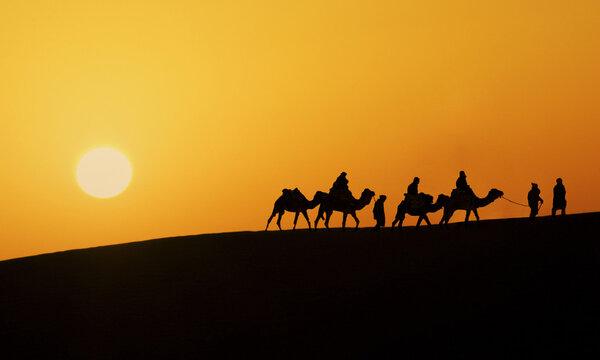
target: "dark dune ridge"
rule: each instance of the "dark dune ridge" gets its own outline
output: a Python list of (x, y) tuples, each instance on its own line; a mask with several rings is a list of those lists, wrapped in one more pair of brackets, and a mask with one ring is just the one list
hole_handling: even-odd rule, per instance
[(169, 238), (42, 255), (0, 262), (0, 338), (3, 344), (2, 354), (22, 358), (29, 355), (51, 354), (71, 358), (179, 358), (196, 356), (223, 357), (262, 355), (281, 358), (366, 357), (371, 358), (458, 357), (563, 358), (600, 353), (600, 297), (598, 293), (600, 246), (598, 239), (599, 212), (552, 218), (490, 220), (464, 227), (453, 223), (448, 230), (439, 227), (375, 232), (368, 230), (242, 232)]

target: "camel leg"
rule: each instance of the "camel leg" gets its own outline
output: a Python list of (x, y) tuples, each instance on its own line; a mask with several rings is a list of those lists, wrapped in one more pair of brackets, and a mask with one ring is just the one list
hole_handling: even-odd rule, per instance
[(332, 211), (327, 211), (325, 214), (325, 220), (324, 222), (327, 229), (329, 230), (329, 221), (332, 214)]
[(395, 216), (394, 220), (391, 225), (391, 230), (393, 230), (397, 222), (398, 224), (399, 222), (399, 228), (401, 228), (402, 222), (401, 216), (402, 216), (400, 209), (400, 206), (398, 206), (397, 212)]
[(431, 223), (426, 213), (424, 216), (423, 214), (423, 218), (426, 222), (429, 228), (430, 226), (431, 228)]
[(480, 219), (476, 208), (474, 208), (473, 211), (473, 212), (475, 216), (478, 223)]
[(468, 225), (468, 221), (470, 216), (471, 210), (469, 209), (466, 210), (465, 225)]
[(354, 219), (356, 223), (355, 229), (358, 229), (359, 223), (359, 219), (357, 217), (355, 212), (353, 211), (351, 214), (351, 215)]
[(345, 226), (347, 218), (348, 213), (344, 212), (343, 215), (342, 226), (342, 230), (346, 229), (345, 228)]
[(275, 216), (277, 213), (278, 212), (274, 209), (270, 217), (269, 217), (265, 230), (266, 232), (271, 221)]
[(401, 229), (403, 224), (403, 222), (405, 218), (405, 213), (401, 212), (398, 212), (394, 221), (398, 223), (398, 229)]
[(444, 208), (442, 217), (439, 223), (439, 225), (443, 225), (445, 220), (447, 216), (448, 211)]
[(318, 229), (317, 228), (318, 223), (321, 218), (322, 220), (323, 211), (322, 207), (319, 207), (317, 216), (315, 220), (314, 226), (314, 230)]
[(295, 216), (293, 226), (293, 230), (295, 230), (297, 222), (299, 216), (299, 212), (295, 212)]
[(440, 220), (440, 225), (446, 225), (447, 227), (450, 218), (451, 218), (454, 212), (453, 210), (448, 210), (447, 212), (444, 208), (444, 212), (441, 222)]
[(281, 232), (282, 229), (280, 223), (283, 213), (284, 214), (283, 210), (282, 212), (279, 212), (277, 222), (278, 227)]
[(302, 212), (302, 213), (307, 222), (309, 229), (311, 229), (311, 226), (309, 218), (307, 214), (307, 211), (305, 210), (303, 211)]
[(431, 226), (431, 224), (429, 220), (427, 215), (425, 213), (424, 215), (420, 215), (417, 222), (416, 228), (420, 228), (419, 227), (421, 223), (424, 219), (429, 227)]

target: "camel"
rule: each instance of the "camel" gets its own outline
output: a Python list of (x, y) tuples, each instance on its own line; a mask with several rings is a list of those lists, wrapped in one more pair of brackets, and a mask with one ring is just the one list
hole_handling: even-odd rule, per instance
[(329, 221), (333, 211), (338, 211), (343, 213), (342, 228), (344, 230), (348, 213), (353, 217), (356, 223), (356, 228), (358, 228), (359, 220), (356, 215), (356, 211), (360, 210), (370, 203), (375, 194), (374, 192), (367, 188), (362, 193), (360, 199), (355, 199), (350, 193), (347, 198), (335, 196), (330, 194), (324, 199), (319, 208), (317, 217), (315, 221), (314, 228), (316, 231), (319, 219), (323, 219), (323, 214), (327, 215), (324, 222), (327, 229), (329, 229)]
[(295, 230), (299, 214), (302, 213), (308, 224), (309, 229), (311, 228), (311, 224), (307, 214), (307, 210), (315, 208), (318, 205), (329, 195), (320, 191), (316, 192), (312, 200), (309, 201), (296, 187), (294, 190), (284, 189), (282, 190), (282, 194), (275, 202), (272, 213), (268, 220), (265, 230), (266, 231), (271, 221), (276, 214), (278, 214), (277, 224), (280, 230), (282, 230), (280, 223), (282, 216), (285, 211), (291, 212), (295, 212), (295, 214), (293, 230)]
[(405, 218), (406, 214), (419, 217), (416, 226), (418, 228), (423, 220), (425, 220), (428, 226), (432, 226), (428, 218), (427, 213), (431, 213), (436, 212), (442, 208), (446, 204), (449, 199), (448, 195), (440, 194), (434, 204), (433, 202), (433, 196), (428, 194), (420, 193), (415, 208), (415, 203), (406, 199), (403, 200), (398, 206), (396, 216), (391, 226), (392, 230), (398, 222), (398, 228), (401, 229), (403, 221)]
[(450, 198), (444, 206), (444, 212), (440, 224), (447, 225), (455, 210), (466, 210), (465, 224), (468, 224), (468, 222), (471, 211), (475, 214), (478, 223), (480, 219), (476, 209), (488, 205), (503, 195), (502, 191), (492, 188), (485, 198), (479, 198), (472, 192), (460, 192), (455, 189), (453, 190)]

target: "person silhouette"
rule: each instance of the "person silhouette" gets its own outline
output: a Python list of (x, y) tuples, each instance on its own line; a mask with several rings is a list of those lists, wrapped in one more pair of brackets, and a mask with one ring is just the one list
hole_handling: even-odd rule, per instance
[(376, 219), (376, 224), (373, 230), (375, 230), (376, 231), (385, 226), (385, 220), (384, 203), (387, 197), (384, 195), (380, 195), (379, 199), (375, 202), (373, 209), (373, 214), (375, 221)]
[(420, 179), (418, 177), (414, 177), (413, 182), (408, 186), (406, 195), (418, 195), (418, 184), (420, 183)]
[(420, 179), (418, 177), (414, 177), (413, 182), (408, 186), (407, 191), (405, 194), (405, 200), (414, 207), (417, 207), (418, 199), (419, 198), (418, 185), (420, 183)]
[(346, 172), (342, 172), (337, 178), (333, 184), (330, 190), (330, 192), (337, 192), (341, 190), (348, 190), (348, 182), (349, 182), (346, 177), (347, 173)]
[(539, 203), (543, 204), (543, 200), (540, 196), (540, 189), (539, 189), (537, 184), (535, 183), (531, 183), (532, 187), (528, 193), (528, 203), (531, 210), (530, 213), (529, 217), (532, 221), (538, 213), (539, 211), (538, 203)]
[(556, 184), (553, 190), (553, 199), (552, 216), (555, 216), (557, 210), (561, 210), (561, 215), (565, 215), (566, 203), (566, 190), (563, 184), (562, 178), (556, 178)]
[(351, 198), (351, 193), (348, 187), (348, 180), (346, 177), (346, 172), (342, 172), (337, 178), (330, 189), (329, 194), (337, 198), (342, 199), (347, 199)]
[(460, 191), (471, 191), (470, 187), (467, 183), (466, 179), (466, 175), (464, 171), (461, 170), (458, 178), (456, 181), (456, 189)]

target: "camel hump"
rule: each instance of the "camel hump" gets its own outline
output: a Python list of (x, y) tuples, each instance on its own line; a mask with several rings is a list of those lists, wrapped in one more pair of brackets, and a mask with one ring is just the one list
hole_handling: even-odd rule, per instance
[(307, 199), (301, 192), (298, 188), (296, 188), (292, 191), (295, 197), (302, 200), (307, 200)]

